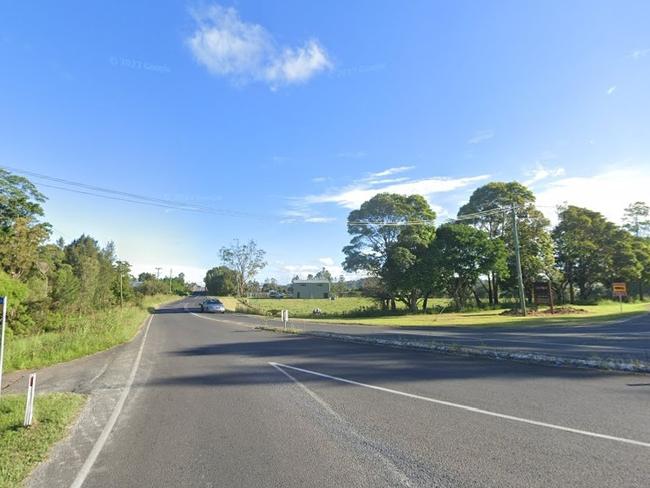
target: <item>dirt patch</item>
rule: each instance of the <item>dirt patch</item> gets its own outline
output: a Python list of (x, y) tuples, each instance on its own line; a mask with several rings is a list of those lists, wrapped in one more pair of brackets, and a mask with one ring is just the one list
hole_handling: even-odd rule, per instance
[[(528, 316), (536, 316), (561, 315), (588, 314), (589, 312), (584, 309), (571, 306), (562, 306), (558, 307), (554, 307), (554, 310), (547, 309), (540, 311), (530, 310), (526, 311)], [(521, 312), (517, 309), (508, 309), (510, 310), (505, 310), (499, 314), (505, 316), (519, 316)]]

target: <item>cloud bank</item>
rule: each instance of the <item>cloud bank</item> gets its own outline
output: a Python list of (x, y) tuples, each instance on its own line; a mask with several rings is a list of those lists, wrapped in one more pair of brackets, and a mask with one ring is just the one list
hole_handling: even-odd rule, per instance
[(228, 78), (239, 84), (254, 81), (266, 83), (273, 88), (284, 85), (306, 82), (318, 73), (332, 68), (332, 63), (325, 50), (316, 39), (310, 39), (301, 46), (279, 46), (272, 35), (261, 25), (242, 21), (234, 7), (226, 8), (216, 4), (204, 8), (191, 10), (192, 16), (196, 24), (195, 30), (186, 41), (196, 61), (205, 67), (214, 75)]

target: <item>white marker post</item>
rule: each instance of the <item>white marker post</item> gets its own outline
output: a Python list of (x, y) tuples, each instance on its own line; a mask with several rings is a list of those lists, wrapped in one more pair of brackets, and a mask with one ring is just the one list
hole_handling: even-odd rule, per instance
[(287, 328), (287, 326), (289, 318), (289, 311), (287, 310), (282, 310), (281, 315), (285, 331)]
[(25, 411), (24, 422), (23, 424), (25, 428), (31, 426), (33, 417), (33, 408), (35, 393), (36, 374), (32, 373), (29, 378), (27, 394), (26, 406)]
[(1, 296), (0, 300), (2, 304), (2, 320), (0, 336), (0, 395), (2, 390), (2, 383), (3, 361), (4, 352), (5, 332), (6, 317), (7, 297), (5, 296)]

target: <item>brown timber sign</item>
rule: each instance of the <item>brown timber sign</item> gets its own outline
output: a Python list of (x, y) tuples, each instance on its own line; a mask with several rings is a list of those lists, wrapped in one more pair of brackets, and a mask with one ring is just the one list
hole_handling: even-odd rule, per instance
[(534, 303), (537, 305), (549, 305), (552, 312), (554, 303), (553, 296), (553, 292), (551, 287), (551, 283), (547, 281), (548, 282), (535, 282), (533, 286), (534, 298)]
[(627, 296), (627, 287), (625, 282), (615, 282), (613, 283), (612, 284), (612, 294), (615, 298), (616, 297), (622, 298)]

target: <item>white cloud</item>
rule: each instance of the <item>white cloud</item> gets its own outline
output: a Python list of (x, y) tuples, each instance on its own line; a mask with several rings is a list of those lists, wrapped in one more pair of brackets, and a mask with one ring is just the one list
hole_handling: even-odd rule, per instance
[(611, 95), (616, 91), (617, 87), (616, 85), (613, 85), (609, 87), (606, 93), (608, 94), (606, 95)]
[(215, 75), (228, 77), (240, 83), (252, 80), (266, 82), (273, 88), (286, 84), (305, 82), (318, 73), (333, 67), (325, 49), (314, 39), (308, 40), (303, 46), (293, 47), (279, 47), (272, 35), (261, 25), (243, 22), (234, 8), (226, 8), (216, 4), (210, 6), (192, 11), (192, 15), (196, 23), (196, 28), (192, 35), (187, 39), (187, 43), (197, 61)]
[(480, 130), (475, 133), (467, 142), (470, 144), (478, 144), (484, 142), (493, 138), (495, 134), (493, 130)]
[(297, 202), (292, 209), (286, 210), (283, 212), (285, 218), (279, 222), (283, 224), (288, 224), (304, 222), (305, 223), (327, 223), (335, 221), (336, 218), (327, 216), (323, 216), (315, 213), (305, 206)]
[(334, 217), (314, 216), (310, 217), (308, 217), (304, 218), (304, 222), (311, 223), (325, 223), (332, 222), (336, 220)]
[(332, 203), (348, 209), (355, 209), (378, 193), (388, 192), (404, 195), (418, 194), (428, 197), (436, 193), (449, 192), (469, 185), (487, 179), (490, 175), (481, 175), (473, 177), (455, 178), (435, 177), (406, 181), (379, 187), (370, 185), (365, 181), (356, 182), (349, 186), (327, 193), (306, 196), (300, 199), (304, 205)]
[(648, 165), (621, 165), (620, 167), (607, 169), (589, 176), (563, 178), (549, 183), (536, 193), (538, 203), (546, 215), (555, 222), (556, 218), (555, 211), (551, 208), (564, 203), (588, 208), (601, 213), (617, 224), (621, 222), (624, 208), (633, 201), (649, 201), (650, 174), (647, 170)]
[(394, 167), (375, 173), (371, 173), (370, 178), (379, 178), (389, 176), (400, 173), (408, 171), (414, 169), (414, 166), (397, 166), (399, 167)]
[(323, 258), (319, 258), (318, 261), (325, 266), (334, 266), (334, 260), (330, 257), (321, 257)]
[(537, 183), (550, 177), (559, 177), (565, 175), (565, 169), (561, 167), (553, 168), (548, 168), (541, 163), (537, 163), (535, 169), (526, 174), (531, 177), (523, 183), (526, 186), (531, 186)]
[(632, 51), (628, 56), (636, 60), (646, 56), (650, 53), (650, 49), (637, 49)]

